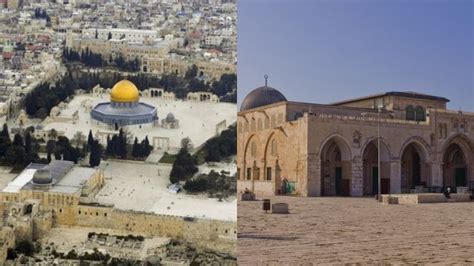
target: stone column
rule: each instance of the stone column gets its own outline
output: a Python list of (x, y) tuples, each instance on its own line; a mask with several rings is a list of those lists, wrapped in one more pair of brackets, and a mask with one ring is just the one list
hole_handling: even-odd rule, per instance
[(353, 196), (363, 196), (363, 164), (361, 159), (358, 155), (357, 157), (355, 157), (352, 163), (352, 171), (351, 186), (351, 190), (350, 195)]
[(305, 190), (302, 190), (303, 196), (321, 196), (321, 166), (320, 157), (315, 154), (310, 154), (307, 156), (306, 169), (306, 177), (304, 177), (304, 173), (302, 178), (306, 178), (307, 182)]
[(443, 176), (442, 163), (434, 161), (431, 164), (431, 186), (434, 187), (442, 187), (443, 185)]
[(390, 193), (393, 194), (400, 194), (401, 192), (401, 161), (399, 160), (394, 160), (390, 162)]

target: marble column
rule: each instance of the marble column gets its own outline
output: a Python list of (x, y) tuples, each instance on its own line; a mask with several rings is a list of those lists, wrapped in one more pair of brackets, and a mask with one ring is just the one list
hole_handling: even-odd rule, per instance
[(434, 161), (434, 162), (431, 163), (431, 186), (434, 187), (442, 187), (443, 185), (443, 174), (442, 163)]
[(352, 162), (352, 171), (351, 186), (351, 190), (350, 195), (353, 196), (363, 196), (363, 165), (362, 161), (360, 157), (356, 157)]
[(393, 194), (400, 194), (401, 192), (401, 161), (399, 160), (394, 160), (390, 162), (390, 193)]

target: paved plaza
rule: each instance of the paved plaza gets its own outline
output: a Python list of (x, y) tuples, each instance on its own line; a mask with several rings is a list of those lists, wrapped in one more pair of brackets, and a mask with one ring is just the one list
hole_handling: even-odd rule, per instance
[[(199, 218), (207, 218), (221, 220), (235, 221), (237, 209), (235, 197), (230, 197), (220, 202), (215, 198), (208, 198), (207, 194), (190, 195), (183, 192), (176, 194), (169, 192), (167, 188), (169, 184), (169, 174), (171, 170), (171, 165), (165, 164), (149, 164), (140, 162), (120, 161), (109, 160), (102, 163), (105, 168), (105, 185), (95, 198), (102, 203), (113, 204), (117, 209), (149, 212), (159, 214), (182, 216), (187, 216)], [(202, 166), (200, 168), (200, 172), (207, 172), (211, 169), (218, 171), (225, 169), (225, 165), (224, 164), (215, 166), (215, 168)]]
[(381, 205), (372, 198), (315, 197), (307, 198), (274, 196), (269, 198), (272, 203), (280, 202), (289, 203), (290, 214), (266, 214), (262, 209), (262, 201), (238, 201), (238, 253), (239, 265), (275, 265), (300, 264), (304, 262), (311, 262), (315, 264), (335, 264), (358, 263), (362, 265), (369, 264), (433, 264), (444, 265), (449, 264), (474, 265), (474, 202), (407, 205)]

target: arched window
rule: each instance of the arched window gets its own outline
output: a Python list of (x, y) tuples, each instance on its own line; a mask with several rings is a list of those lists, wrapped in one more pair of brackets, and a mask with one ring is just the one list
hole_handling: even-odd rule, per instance
[(265, 129), (268, 129), (269, 127), (269, 118), (267, 117), (265, 117), (264, 124)]
[(276, 118), (274, 113), (271, 117), (271, 128), (277, 127), (276, 126)]
[(271, 143), (271, 155), (273, 156), (277, 156), (278, 152), (277, 154), (277, 143), (275, 139), (273, 139)]
[(406, 110), (406, 120), (413, 120), (411, 121), (415, 120), (415, 110), (413, 106), (409, 105), (408, 107), (407, 105), (405, 112)]
[(251, 123), (251, 132), (254, 132), (256, 129), (256, 123), (254, 118), (252, 118)]
[(254, 157), (256, 156), (256, 145), (255, 141), (252, 141), (251, 146), (251, 156)]
[(278, 124), (284, 123), (283, 122), (283, 114), (281, 113), (279, 114), (278, 115)]
[(426, 119), (425, 110), (422, 108), (424, 107), (418, 106), (415, 110), (416, 121), (425, 121)]
[(257, 122), (257, 127), (258, 131), (261, 131), (262, 129), (262, 121), (260, 117)]

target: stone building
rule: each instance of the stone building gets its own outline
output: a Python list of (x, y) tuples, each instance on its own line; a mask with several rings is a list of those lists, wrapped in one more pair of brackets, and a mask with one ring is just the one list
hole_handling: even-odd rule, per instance
[[(390, 193), (437, 192), (450, 185), (455, 191), (465, 191), (474, 186), (474, 113), (446, 110), (446, 103), (450, 101), (446, 98), (412, 92), (390, 92), (329, 104), (320, 104), (292, 102), (274, 88), (263, 86), (249, 93), (243, 101), (238, 116), (238, 190), (242, 191), (247, 188), (259, 194), (272, 194), (284, 193), (305, 196), (325, 196), (336, 195), (359, 196), (376, 194), (378, 190), (378, 173), (380, 172), (382, 194)], [(379, 127), (380, 131), (380, 169), (378, 169), (378, 145)]]
[(167, 237), (189, 241), (200, 247), (215, 247), (219, 252), (234, 253), (237, 230), (235, 221), (209, 219), (204, 217), (196, 217), (168, 215), (148, 212), (115, 208), (114, 204), (99, 202), (96, 196), (104, 186), (106, 181), (103, 168), (96, 168), (80, 167), (69, 161), (61, 161), (57, 160), (47, 165), (41, 164), (31, 164), (9, 182), (0, 181), (0, 265), (5, 261), (8, 248), (14, 247), (16, 241), (27, 240), (37, 240), (46, 236), (53, 227), (61, 226), (72, 227), (83, 227), (92, 229), (103, 228), (121, 231), (125, 234), (138, 234), (148, 237)]

